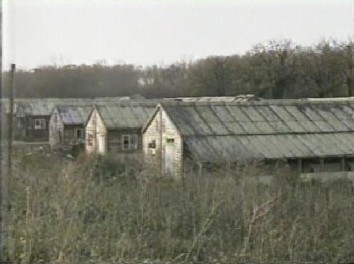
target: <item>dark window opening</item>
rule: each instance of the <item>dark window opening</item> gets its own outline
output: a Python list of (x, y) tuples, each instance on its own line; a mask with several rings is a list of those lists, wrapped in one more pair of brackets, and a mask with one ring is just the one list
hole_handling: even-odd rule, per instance
[(44, 129), (46, 128), (46, 124), (45, 119), (35, 119), (34, 125), (34, 129), (36, 129), (41, 130), (39, 129)]
[(123, 135), (122, 138), (122, 150), (136, 150), (138, 146), (137, 147), (138, 141), (137, 135)]
[(93, 146), (93, 135), (92, 134), (88, 134), (87, 142), (88, 146)]
[(156, 146), (156, 140), (152, 140), (149, 144), (148, 142), (148, 148), (154, 148), (155, 150)]
[(76, 138), (79, 139), (84, 139), (84, 133), (83, 129), (77, 129), (76, 132)]
[(174, 138), (167, 138), (166, 140), (166, 144), (167, 143), (173, 144), (174, 142)]

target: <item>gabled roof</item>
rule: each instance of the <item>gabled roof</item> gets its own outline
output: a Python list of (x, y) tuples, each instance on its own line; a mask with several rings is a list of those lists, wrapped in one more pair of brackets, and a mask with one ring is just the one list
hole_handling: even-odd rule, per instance
[(241, 95), (231, 96), (212, 96), (192, 97), (184, 97), (166, 98), (165, 97), (163, 101), (170, 101), (191, 102), (240, 102), (255, 101), (259, 101), (262, 99), (252, 94), (239, 94)]
[(300, 133), (314, 133), (349, 132), (354, 131), (354, 101), (330, 102), (317, 102), (297, 100), (299, 101), (285, 101), (280, 100), (269, 102), (265, 101), (259, 102), (243, 102), (237, 103), (233, 102), (185, 103), (181, 102), (169, 103), (160, 103), (164, 109), (183, 135), (189, 136), (230, 135), (258, 135)]
[(230, 102), (186, 103), (180, 102), (168, 103), (164, 102), (160, 105), (175, 125), (183, 137), (188, 149), (195, 158), (201, 161), (213, 162), (223, 160), (264, 159), (300, 158), (340, 156), (354, 156), (354, 100), (276, 100), (256, 102)]
[[(187, 97), (167, 98), (145, 99), (139, 95), (135, 95), (131, 97), (127, 96), (119, 97), (108, 97), (86, 98), (15, 98), (14, 103), (14, 113), (16, 113), (19, 106), (23, 109), (21, 111), (27, 115), (40, 116), (50, 115), (54, 107), (58, 105), (82, 105), (84, 104), (89, 105), (109, 103), (126, 102), (139, 102), (143, 103), (145, 102), (158, 103), (162, 101), (184, 101), (188, 102), (229, 101), (252, 101), (260, 99), (252, 95), (239, 95), (235, 96), (213, 97)], [(9, 98), (1, 98), (1, 110), (6, 113), (9, 113)]]
[(71, 106), (78, 105), (93, 105), (96, 103), (100, 104), (101, 103), (114, 103), (122, 101), (129, 101), (129, 97), (103, 97), (101, 98), (27, 98), (22, 100), (18, 99), (18, 104), (17, 102), (18, 107), (22, 108), (22, 111), (27, 115), (38, 116), (42, 116), (51, 115), (52, 111), (55, 106), (66, 105), (73, 105)]
[(109, 104), (97, 104), (95, 107), (101, 116), (105, 125), (109, 129), (122, 129), (126, 128), (131, 129), (141, 129), (146, 121), (149, 117), (154, 111), (157, 103), (151, 102), (121, 102), (123, 103)]
[(60, 117), (65, 125), (81, 125), (85, 124), (93, 107), (90, 105), (85, 105), (81, 106), (57, 106), (56, 108), (60, 116)]

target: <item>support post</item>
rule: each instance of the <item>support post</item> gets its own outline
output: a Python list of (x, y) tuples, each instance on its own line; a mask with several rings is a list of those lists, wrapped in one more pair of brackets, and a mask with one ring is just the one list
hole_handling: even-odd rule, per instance
[(346, 164), (346, 159), (347, 158), (343, 157), (341, 159), (341, 170), (343, 171), (347, 171)]
[(320, 168), (321, 172), (324, 172), (324, 158), (320, 158)]
[(300, 175), (303, 171), (303, 163), (301, 158), (299, 159), (298, 160), (298, 172)]
[(7, 165), (8, 172), (7, 175), (7, 182), (6, 187), (8, 188), (11, 181), (12, 175), (12, 153), (13, 133), (13, 124), (14, 104), (14, 77), (16, 68), (15, 64), (11, 64), (11, 68), (10, 81), (9, 90), (10, 100), (9, 109), (8, 130), (8, 146)]
[(198, 162), (198, 173), (200, 177), (203, 176), (203, 163), (202, 162)]
[(7, 220), (8, 222), (6, 212), (8, 211), (9, 205), (8, 193), (11, 187), (10, 187), (12, 179), (12, 149), (13, 131), (12, 127), (13, 125), (14, 91), (14, 84), (15, 64), (11, 64), (11, 69), (9, 87), (9, 95), (10, 105), (9, 103), (10, 110), (9, 117), (3, 115), (5, 118), (4, 122), (8, 127), (7, 149), (6, 162), (1, 168), (2, 172), (1, 176), (1, 214), (0, 218), (1, 224), (1, 239), (0, 252), (6, 252), (7, 244), (6, 246), (7, 234), (5, 230)]

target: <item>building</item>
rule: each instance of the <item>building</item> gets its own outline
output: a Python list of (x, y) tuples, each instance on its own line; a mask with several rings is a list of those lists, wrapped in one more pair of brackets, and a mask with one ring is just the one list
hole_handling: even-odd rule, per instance
[(244, 102), (255, 101), (259, 101), (264, 100), (252, 94), (238, 94), (240, 95), (230, 96), (212, 96), (192, 97), (181, 97), (169, 98), (165, 98), (165, 100), (179, 101), (184, 102)]
[(49, 141), (49, 123), (50, 117), (55, 106), (61, 105), (76, 104), (92, 104), (90, 99), (56, 98), (43, 98), (39, 99), (32, 99), (31, 101), (23, 102), (19, 102), (16, 113), (16, 138), (19, 139), (33, 141)]
[(85, 125), (90, 114), (92, 110), (93, 106), (89, 105), (74, 105), (64, 106), (55, 106), (51, 115), (49, 123), (49, 142), (52, 149), (62, 147), (66, 147), (81, 143), (84, 144), (85, 136)]
[[(256, 98), (251, 95), (244, 95), (221, 97), (187, 97), (158, 99), (145, 99), (139, 95), (135, 95), (131, 97), (126, 96), (122, 97), (110, 97), (88, 98), (14, 98), (14, 129), (15, 139), (19, 140), (36, 141), (49, 141), (49, 121), (54, 107), (58, 105), (91, 105), (103, 103), (113, 104), (119, 102), (127, 102), (131, 101), (140, 102), (153, 102), (156, 104), (163, 100), (171, 101), (214, 101), (227, 100), (225, 101), (255, 100)], [(9, 98), (1, 98), (2, 108), (3, 112), (6, 112), (7, 120), (10, 112), (9, 105)]]
[(141, 131), (144, 124), (157, 107), (155, 102), (123, 102), (121, 103), (100, 105), (96, 105), (90, 114), (85, 128), (86, 132), (86, 153), (106, 154), (107, 152), (114, 153), (137, 153), (141, 152), (142, 146), (142, 136)]
[(145, 161), (152, 166), (160, 170), (162, 174), (170, 174), (176, 176), (183, 176), (185, 168), (185, 162), (188, 158), (202, 167), (206, 164), (230, 163), (234, 164), (256, 160), (271, 163), (278, 161), (286, 162), (300, 173), (307, 173), (349, 171), (354, 170), (354, 100), (320, 100), (302, 99), (300, 100), (276, 100), (253, 102), (164, 102), (159, 104), (143, 129), (143, 149)]
[(92, 106), (96, 103), (112, 103), (122, 101), (128, 101), (129, 97), (106, 97), (101, 98), (31, 98), (20, 100), (18, 100), (15, 118), (16, 120), (15, 124), (16, 138), (20, 140), (37, 141), (49, 141), (49, 121), (53, 110), (55, 106), (66, 105), (88, 105)]

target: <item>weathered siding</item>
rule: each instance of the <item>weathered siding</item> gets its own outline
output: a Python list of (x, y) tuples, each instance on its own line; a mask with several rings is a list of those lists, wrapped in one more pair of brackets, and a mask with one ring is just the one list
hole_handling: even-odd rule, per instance
[[(117, 129), (115, 130), (108, 130), (107, 137), (107, 151), (111, 152), (132, 153), (141, 152), (142, 146), (142, 139), (141, 130), (139, 129)], [(136, 147), (132, 145), (132, 148), (128, 149), (124, 148), (123, 143), (124, 145), (124, 137), (126, 136), (133, 137), (136, 141)]]
[[(87, 153), (95, 153), (104, 154), (108, 152), (113, 153), (123, 153), (128, 154), (135, 153), (141, 153), (142, 145), (142, 140), (141, 129), (134, 128), (130, 129), (118, 128), (111, 129), (107, 129), (97, 109), (94, 109), (85, 128), (86, 132), (85, 144)], [(124, 137), (125, 139), (129, 138), (129, 147), (126, 145), (124, 145)]]
[(91, 153), (98, 153), (102, 154), (106, 153), (107, 148), (106, 147), (106, 137), (107, 131), (105, 126), (97, 110), (98, 109), (94, 109), (90, 117), (86, 127), (85, 130), (86, 135), (85, 136), (85, 145), (86, 153), (90, 154)]
[(51, 116), (49, 123), (49, 140), (50, 146), (51, 148), (55, 148), (59, 147), (62, 142), (61, 143), (61, 139), (63, 136), (63, 130), (64, 126), (62, 121), (57, 110), (58, 109), (54, 109), (53, 113)]
[[(162, 174), (171, 174), (178, 177), (183, 175), (183, 141), (175, 126), (161, 107), (146, 129), (143, 135), (143, 149), (145, 162), (151, 166), (159, 169)], [(155, 148), (152, 148), (154, 144)]]
[(13, 121), (15, 125), (15, 129), (14, 134), (15, 132), (15, 139), (18, 140), (22, 140), (26, 138), (26, 121), (25, 117), (16, 117), (14, 121)]
[(345, 157), (336, 157), (334, 158), (324, 158), (310, 159), (306, 159), (302, 160), (302, 168), (301, 173), (315, 173), (328, 172), (332, 172), (345, 171), (350, 170), (350, 160), (352, 159)]
[[(27, 116), (26, 119), (26, 140), (35, 141), (49, 141), (49, 130), (48, 128), (49, 124), (50, 116), (44, 115), (46, 116)], [(35, 124), (36, 119), (43, 119), (45, 123), (45, 128), (41, 129), (36, 129)]]
[(161, 117), (160, 112), (157, 112), (153, 119), (152, 119), (150, 123), (143, 133), (143, 147), (144, 163), (150, 168), (154, 168), (161, 173), (162, 168), (161, 161), (162, 163), (161, 138), (162, 136), (159, 127)]
[(82, 125), (64, 125), (63, 136), (62, 140), (62, 144), (67, 145), (78, 143), (79, 141), (81, 142), (79, 138), (77, 138), (77, 130), (80, 129), (83, 131), (83, 137), (85, 132), (84, 130), (84, 126)]
[[(19, 105), (16, 112), (15, 123), (14, 121), (15, 127), (15, 133), (16, 139), (22, 140), (37, 141), (49, 141), (49, 130), (50, 114), (27, 115), (22, 105)], [(37, 129), (35, 125), (35, 119), (45, 119), (45, 129)]]

